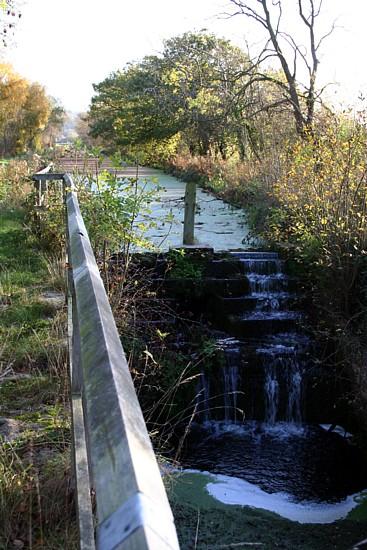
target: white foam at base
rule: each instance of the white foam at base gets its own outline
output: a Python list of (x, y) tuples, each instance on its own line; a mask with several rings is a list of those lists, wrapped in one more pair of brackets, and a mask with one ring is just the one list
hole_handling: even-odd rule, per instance
[(284, 421), (278, 421), (274, 424), (264, 422), (260, 423), (256, 421), (247, 421), (241, 424), (237, 424), (226, 421), (209, 420), (204, 422), (203, 426), (209, 430), (214, 437), (229, 433), (234, 435), (243, 436), (248, 436), (260, 438), (264, 436), (276, 437), (278, 439), (286, 439), (290, 437), (303, 437), (307, 435), (307, 429), (302, 425)]
[(208, 473), (214, 481), (207, 484), (206, 489), (210, 495), (224, 504), (246, 506), (263, 509), (277, 514), (292, 521), (303, 523), (318, 523), (322, 524), (329, 523), (345, 518), (351, 510), (359, 504), (362, 493), (360, 493), (349, 496), (344, 500), (335, 504), (327, 503), (321, 503), (306, 501), (296, 503), (292, 501), (291, 495), (284, 493), (267, 493), (255, 485), (241, 479), (220, 474), (214, 475), (207, 472), (199, 472), (204, 474)]
[(346, 431), (342, 426), (334, 425), (333, 429), (331, 431), (332, 424), (319, 424), (320, 427), (329, 432), (330, 430), (332, 433), (336, 433), (344, 438), (350, 438), (354, 436), (351, 433)]

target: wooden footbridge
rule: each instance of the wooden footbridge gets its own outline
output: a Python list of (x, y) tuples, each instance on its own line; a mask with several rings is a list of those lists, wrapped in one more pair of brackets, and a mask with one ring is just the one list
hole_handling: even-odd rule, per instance
[[(179, 548), (173, 517), (149, 436), (135, 391), (108, 299), (98, 269), (79, 207), (72, 177), (66, 172), (52, 173), (47, 169), (34, 175), (37, 194), (37, 207), (43, 206), (49, 182), (60, 182), (65, 201), (67, 234), (68, 334), (70, 365), (74, 462), (80, 541), (80, 549), (85, 550), (159, 550)], [(96, 529), (93, 511), (91, 495), (95, 495), (97, 518)]]

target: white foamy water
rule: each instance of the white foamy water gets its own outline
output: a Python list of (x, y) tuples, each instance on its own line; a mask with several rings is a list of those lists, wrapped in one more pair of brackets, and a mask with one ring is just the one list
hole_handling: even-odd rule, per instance
[(284, 421), (279, 421), (274, 424), (270, 424), (265, 422), (260, 423), (257, 421), (247, 421), (244, 423), (237, 423), (239, 424), (224, 421), (210, 420), (203, 423), (203, 426), (208, 429), (213, 436), (220, 436), (226, 434), (232, 434), (240, 436), (238, 437), (245, 436), (255, 437), (268, 436), (275, 437), (278, 439), (287, 439), (293, 437), (303, 437), (307, 436), (307, 430), (304, 426)]
[(331, 523), (346, 517), (350, 511), (360, 503), (362, 496), (362, 492), (349, 496), (344, 500), (335, 504), (327, 503), (321, 503), (306, 501), (297, 503), (292, 501), (291, 495), (284, 493), (274, 493), (270, 494), (264, 491), (257, 486), (241, 479), (224, 475), (219, 475), (208, 474), (214, 481), (207, 484), (206, 489), (210, 495), (224, 504), (233, 505), (248, 506), (273, 512), (287, 519), (301, 523), (318, 523), (320, 524)]
[(354, 436), (349, 432), (348, 432), (341, 426), (329, 424), (320, 424), (321, 429), (322, 428), (326, 431), (331, 431), (334, 433), (336, 433), (344, 438), (350, 438)]

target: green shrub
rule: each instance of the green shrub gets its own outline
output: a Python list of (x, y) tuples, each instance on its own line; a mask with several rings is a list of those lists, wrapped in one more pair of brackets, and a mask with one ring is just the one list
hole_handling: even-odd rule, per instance
[(367, 254), (367, 160), (366, 156), (367, 138), (366, 129), (362, 123), (348, 123), (342, 120), (333, 120), (317, 133), (297, 142), (285, 155), (284, 161), (287, 168), (274, 186), (272, 193), (277, 204), (271, 211), (268, 217), (265, 237), (275, 244), (287, 249), (296, 260), (309, 266), (316, 285), (329, 302), (330, 309), (348, 317), (354, 312), (355, 304), (353, 298), (362, 265)]
[(173, 249), (167, 254), (168, 266), (169, 270), (167, 275), (171, 278), (196, 279), (202, 279), (205, 267), (203, 260), (203, 258), (199, 258), (186, 253), (185, 249)]

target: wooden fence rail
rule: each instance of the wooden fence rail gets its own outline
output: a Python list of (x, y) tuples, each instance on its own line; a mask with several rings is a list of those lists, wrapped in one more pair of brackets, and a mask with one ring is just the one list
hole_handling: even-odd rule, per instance
[[(143, 416), (138, 401), (108, 299), (99, 272), (79, 207), (71, 176), (67, 174), (53, 174), (35, 174), (34, 179), (39, 182), (62, 178), (64, 183), (67, 227), (68, 303), (69, 348), (71, 375), (71, 395), (74, 448), (74, 462), (77, 493), (77, 505), (80, 534), (80, 547), (84, 550), (95, 548), (102, 550), (164, 550), (179, 548), (172, 514)], [(91, 488), (95, 493), (97, 516), (97, 526), (94, 530), (91, 497)]]

